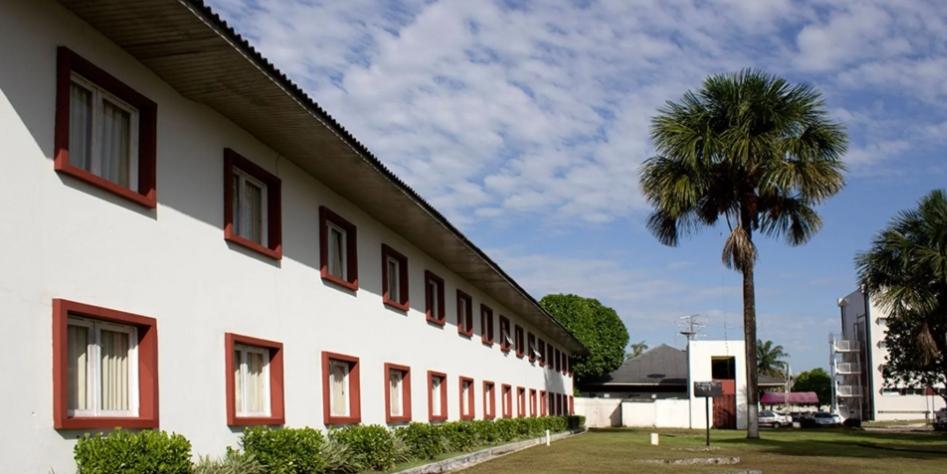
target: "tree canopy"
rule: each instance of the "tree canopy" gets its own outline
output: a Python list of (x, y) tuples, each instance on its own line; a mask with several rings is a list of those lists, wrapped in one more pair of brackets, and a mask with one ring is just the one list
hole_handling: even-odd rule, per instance
[(831, 402), (831, 377), (823, 368), (815, 368), (808, 371), (801, 372), (795, 379), (792, 390), (796, 392), (815, 392), (819, 399), (820, 404), (827, 404)]
[(590, 355), (573, 357), (572, 366), (577, 382), (598, 378), (618, 368), (624, 360), (624, 351), (629, 339), (628, 331), (615, 310), (600, 303), (597, 299), (587, 298), (572, 294), (550, 294), (540, 299), (540, 305), (555, 318), (589, 349)]
[[(922, 198), (917, 208), (903, 211), (884, 229), (874, 239), (870, 250), (856, 256), (860, 283), (887, 314), (885, 342), (889, 354), (883, 371), (887, 386), (916, 387), (943, 385), (947, 380), (947, 282), (947, 196), (943, 190), (935, 190)], [(947, 394), (941, 394), (947, 401)]]
[(784, 362), (789, 356), (784, 350), (783, 346), (775, 344), (770, 340), (763, 341), (759, 340), (757, 346), (757, 365), (759, 373), (772, 376), (783, 376), (785, 369)]
[(649, 345), (643, 340), (636, 343), (629, 344), (630, 352), (626, 353), (625, 359), (631, 359), (637, 357), (649, 349)]

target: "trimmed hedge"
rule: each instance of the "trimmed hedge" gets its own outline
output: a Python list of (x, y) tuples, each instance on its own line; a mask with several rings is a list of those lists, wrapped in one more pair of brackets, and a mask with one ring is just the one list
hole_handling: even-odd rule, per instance
[(354, 425), (329, 430), (329, 438), (347, 447), (354, 465), (361, 469), (383, 471), (391, 469), (395, 464), (407, 460), (407, 456), (403, 452), (396, 444), (396, 439), (392, 431), (383, 426), (377, 425)]
[(184, 436), (160, 431), (146, 430), (134, 432), (117, 429), (107, 434), (85, 435), (80, 438), (74, 448), (74, 456), (77, 466), (77, 472), (81, 474), (121, 473), (174, 474), (191, 472), (191, 444)]
[(252, 456), (265, 467), (267, 472), (277, 474), (307, 474), (325, 472), (327, 467), (322, 451), (326, 441), (324, 436), (320, 431), (310, 428), (283, 428), (251, 427), (244, 430), (240, 443), (245, 453)]

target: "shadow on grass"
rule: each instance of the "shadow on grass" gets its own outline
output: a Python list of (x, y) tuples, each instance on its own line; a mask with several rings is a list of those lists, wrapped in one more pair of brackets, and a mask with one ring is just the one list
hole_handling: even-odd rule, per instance
[(763, 433), (761, 439), (729, 438), (717, 440), (718, 446), (725, 446), (737, 449), (744, 447), (751, 447), (763, 452), (788, 456), (815, 456), (871, 458), (886, 458), (897, 457), (915, 459), (947, 459), (947, 438), (940, 436), (871, 433), (839, 429), (837, 430), (799, 430), (784, 434)]

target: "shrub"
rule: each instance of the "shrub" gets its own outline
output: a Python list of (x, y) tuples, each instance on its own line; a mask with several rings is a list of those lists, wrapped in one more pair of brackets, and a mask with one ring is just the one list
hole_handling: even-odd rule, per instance
[(468, 421), (462, 421), (458, 422), (447, 422), (439, 425), (439, 429), (450, 451), (465, 451), (469, 450), (475, 446), (477, 442), (477, 435), (472, 423)]
[(498, 440), (505, 442), (513, 440), (517, 436), (516, 425), (516, 421), (513, 419), (504, 418), (496, 421), (495, 423), (495, 430)]
[(447, 450), (446, 444), (437, 425), (416, 422), (400, 428), (396, 432), (396, 436), (403, 441), (410, 456), (419, 459), (433, 459)]
[(263, 427), (251, 427), (244, 430), (240, 443), (246, 453), (255, 457), (266, 469), (268, 473), (283, 474), (308, 474), (326, 471), (326, 463), (321, 455), (321, 451), (326, 441), (321, 432), (311, 428), (284, 428), (274, 429)]
[(570, 430), (580, 430), (584, 428), (585, 424), (585, 417), (577, 415), (567, 416), (567, 428)]
[(345, 445), (349, 449), (351, 456), (364, 468), (382, 471), (390, 469), (396, 464), (404, 460), (404, 454), (397, 449), (394, 435), (385, 427), (377, 425), (355, 425), (331, 430), (329, 434), (330, 439)]
[(500, 439), (497, 430), (497, 426), (495, 422), (488, 420), (479, 420), (471, 422), (474, 433), (475, 431), (476, 438), (480, 444), (491, 444), (496, 442)]
[(327, 472), (343, 474), (355, 473), (369, 469), (361, 464), (361, 460), (354, 456), (350, 448), (346, 445), (330, 437), (323, 446), (322, 455), (326, 464)]
[(130, 473), (169, 474), (188, 473), (191, 469), (191, 446), (189, 441), (182, 435), (150, 430), (131, 432), (118, 429), (106, 435), (102, 434), (92, 435), (87, 434), (80, 438), (74, 448), (74, 455), (78, 473)]
[(193, 474), (266, 474), (265, 467), (252, 455), (238, 452), (233, 450), (229, 450), (224, 458), (215, 460), (203, 455), (193, 467)]

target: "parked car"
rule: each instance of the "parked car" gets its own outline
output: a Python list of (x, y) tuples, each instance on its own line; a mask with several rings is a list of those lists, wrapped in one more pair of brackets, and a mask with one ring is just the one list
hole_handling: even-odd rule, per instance
[(937, 410), (934, 414), (933, 426), (935, 430), (940, 431), (947, 431), (947, 408), (942, 408), (944, 409)]
[(792, 423), (792, 418), (786, 415), (780, 414), (780, 413), (768, 410), (765, 410), (760, 413), (758, 420), (760, 426), (770, 426), (774, 428), (779, 428), (782, 426), (790, 426)]
[(828, 427), (839, 426), (843, 423), (841, 417), (837, 414), (825, 412), (818, 412), (813, 415), (813, 420), (816, 427)]

